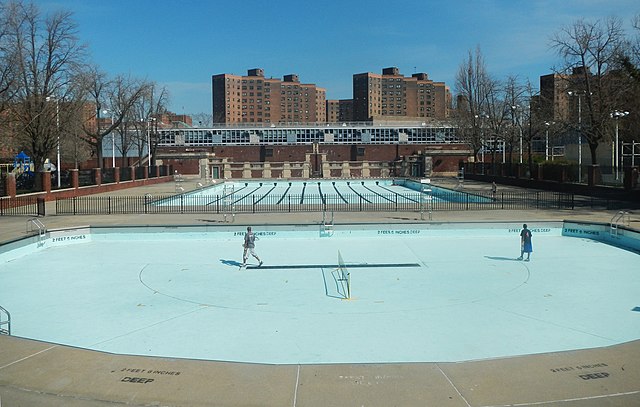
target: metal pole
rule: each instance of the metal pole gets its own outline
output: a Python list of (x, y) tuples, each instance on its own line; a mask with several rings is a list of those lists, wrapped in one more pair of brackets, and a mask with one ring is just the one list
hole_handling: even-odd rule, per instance
[(578, 173), (579, 177), (578, 182), (580, 183), (582, 180), (582, 149), (581, 116), (581, 93), (577, 93), (578, 99), (578, 123), (579, 131), (578, 138), (579, 136), (578, 145), (579, 150), (578, 153), (578, 158), (579, 164)]
[(150, 134), (150, 128), (151, 118), (148, 118), (147, 123), (147, 134), (148, 154), (148, 166), (150, 169), (151, 163), (151, 153)]
[(630, 113), (626, 111), (617, 111), (617, 110), (611, 113), (611, 117), (615, 120), (615, 138), (613, 156), (613, 166), (615, 173), (615, 179), (618, 180), (619, 178), (620, 156), (619, 133), (619, 118), (627, 116)]
[(57, 186), (59, 190), (61, 187), (60, 160), (61, 162), (60, 147), (60, 136), (59, 131), (60, 133), (59, 114), (59, 102), (57, 98), (56, 99), (56, 121), (58, 133), (57, 136), (57, 166), (56, 170), (57, 176)]
[[(112, 167), (115, 168), (115, 135), (112, 129)], [(111, 120), (112, 128), (114, 123), (113, 112), (111, 116)]]
[(519, 163), (522, 164), (523, 162), (523, 138), (522, 129), (520, 126), (519, 130), (520, 134), (519, 147)]
[[(522, 164), (523, 162), (523, 140), (522, 123), (522, 118), (520, 115), (519, 119), (521, 120), (517, 120), (519, 129), (519, 163)], [(520, 106), (516, 106), (516, 116), (517, 114), (517, 108)]]
[(615, 159), (614, 163), (615, 179), (617, 180), (619, 179), (618, 162), (619, 164), (618, 155), (619, 131), (618, 120), (618, 116), (616, 114), (615, 121), (615, 142), (614, 146), (615, 150), (614, 155)]
[(512, 117), (515, 121), (515, 122), (519, 129), (519, 163), (522, 164), (523, 162), (523, 136), (522, 129), (519, 122), (518, 112), (517, 111), (520, 106), (516, 105), (512, 105), (511, 107), (512, 111)]
[(549, 131), (548, 124), (546, 129), (545, 144), (545, 161), (548, 161), (549, 159)]

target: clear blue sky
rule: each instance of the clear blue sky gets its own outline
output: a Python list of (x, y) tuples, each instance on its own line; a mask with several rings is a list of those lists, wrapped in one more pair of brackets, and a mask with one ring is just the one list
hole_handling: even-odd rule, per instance
[(92, 60), (111, 75), (126, 74), (154, 81), (168, 89), (171, 95), (169, 109), (177, 113), (211, 113), (211, 76), (220, 73), (244, 75), (249, 68), (264, 68), (266, 76), (280, 78), (286, 74), (297, 73), (302, 83), (312, 83), (327, 89), (327, 99), (352, 98), (352, 74), (364, 72), (380, 73), (383, 67), (397, 66), (403, 74), (408, 76), (415, 72), (426, 72), (432, 80), (445, 82), (454, 91), (454, 76), (469, 51), (480, 45), (489, 73), (500, 79), (512, 74), (530, 80), (537, 87), (540, 75), (548, 74), (560, 61), (548, 44), (553, 33), (581, 18), (591, 20), (613, 16), (620, 17), (628, 30), (632, 15), (640, 13), (639, 0), (457, 0), (441, 1), (411, 0), (381, 1), (332, 0), (328, 1), (256, 0), (222, 1), (210, 0), (35, 0), (43, 12), (61, 8), (72, 11), (79, 26), (80, 39), (89, 46)]

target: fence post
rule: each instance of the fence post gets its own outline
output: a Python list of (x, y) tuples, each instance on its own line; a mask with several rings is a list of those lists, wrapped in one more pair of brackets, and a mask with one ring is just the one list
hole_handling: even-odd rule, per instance
[(5, 184), (5, 194), (9, 197), (15, 198), (17, 194), (17, 189), (16, 178), (15, 174), (11, 173), (10, 173), (6, 175)]
[(111, 196), (108, 196), (108, 214), (111, 214)]

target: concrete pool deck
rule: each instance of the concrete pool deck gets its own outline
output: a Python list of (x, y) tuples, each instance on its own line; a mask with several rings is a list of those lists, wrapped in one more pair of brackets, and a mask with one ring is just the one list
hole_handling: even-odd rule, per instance
[[(107, 406), (120, 405), (207, 406), (415, 406), (502, 406), (507, 405), (536, 406), (640, 406), (640, 341), (600, 348), (456, 363), (323, 364), (319, 365), (272, 365), (117, 355), (4, 336), (0, 340), (0, 406)], [(534, 222), (571, 220), (609, 222), (615, 211), (497, 211), (434, 212), (432, 222)], [(84, 225), (184, 225), (223, 224), (223, 215), (184, 215), (47, 216), (40, 220), (50, 229)], [(289, 224), (319, 224), (322, 218), (320, 213), (298, 213), (294, 214), (243, 214), (235, 216), (234, 223), (241, 229), (244, 225)], [(334, 223), (404, 223), (421, 222), (419, 213), (335, 213)], [(25, 236), (27, 217), (0, 217), (0, 242)], [(175, 185), (171, 183), (136, 190), (120, 191), (120, 195), (160, 194), (171, 193)], [(631, 214), (631, 228), (640, 229), (640, 216)], [(466, 183), (466, 188), (488, 188), (487, 185)], [(186, 191), (198, 181), (185, 181)], [(55, 214), (55, 210), (48, 207), (47, 213)]]

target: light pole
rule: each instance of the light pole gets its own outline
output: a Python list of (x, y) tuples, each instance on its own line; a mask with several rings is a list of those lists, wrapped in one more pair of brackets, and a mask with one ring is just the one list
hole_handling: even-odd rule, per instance
[[(553, 122), (545, 122), (546, 131), (545, 140), (545, 160), (548, 161), (549, 159), (549, 128), (552, 124), (556, 124)], [(553, 159), (553, 154), (552, 156), (552, 161)]]
[(45, 100), (48, 102), (51, 101), (55, 101), (56, 105), (56, 117), (57, 139), (57, 148), (56, 146), (57, 154), (56, 172), (57, 176), (57, 186), (59, 190), (61, 187), (60, 160), (61, 162), (60, 153), (60, 138), (59, 131), (60, 133), (59, 110), (59, 102), (58, 98), (47, 96)]
[[(113, 130), (111, 131), (112, 151), (112, 168), (115, 168), (115, 134)], [(114, 121), (113, 112), (107, 109), (103, 110), (103, 114), (111, 113), (111, 124), (113, 128)]]
[(511, 108), (513, 112), (516, 124), (518, 126), (519, 132), (519, 163), (522, 164), (523, 162), (523, 139), (522, 128), (519, 123), (518, 120), (518, 116), (517, 109), (521, 107), (517, 105), (512, 105)]
[(568, 91), (568, 96), (577, 96), (578, 100), (578, 160), (578, 182), (582, 182), (581, 172), (582, 174), (582, 143), (581, 122), (582, 124), (581, 115), (581, 97), (586, 93), (583, 91)]
[(481, 135), (481, 160), (483, 163), (483, 174), (484, 172), (484, 152), (485, 148), (484, 131), (483, 123), (484, 119), (488, 119), (489, 115), (485, 113), (481, 113), (480, 115), (475, 115), (475, 119), (479, 119)]
[(615, 137), (614, 150), (615, 148), (614, 155), (614, 163), (615, 179), (618, 180), (619, 178), (619, 126), (618, 122), (620, 118), (627, 116), (630, 113), (627, 111), (618, 111), (616, 110), (610, 114), (611, 118), (615, 118)]
[(151, 148), (150, 135), (150, 131), (151, 123), (155, 121), (157, 119), (152, 117), (148, 117), (147, 120), (147, 134), (148, 154), (148, 165), (149, 169), (151, 166)]

